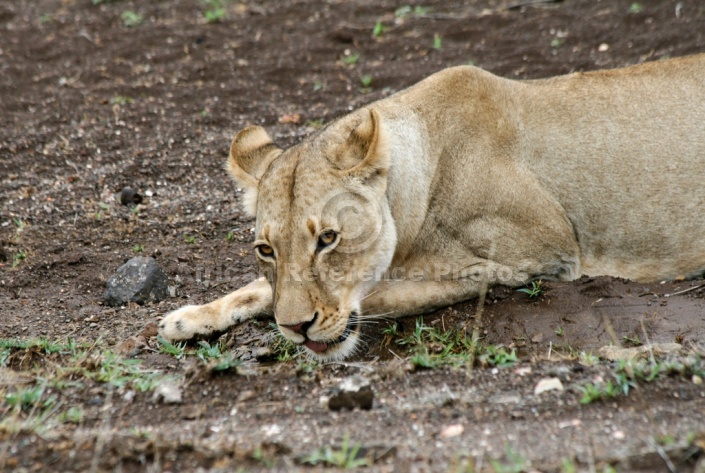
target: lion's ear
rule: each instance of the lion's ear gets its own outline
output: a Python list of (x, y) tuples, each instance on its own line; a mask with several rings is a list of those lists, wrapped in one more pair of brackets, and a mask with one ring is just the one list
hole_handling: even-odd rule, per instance
[(380, 178), (385, 183), (390, 164), (387, 134), (379, 114), (376, 110), (370, 109), (368, 114), (350, 133), (340, 160), (345, 169), (344, 174), (372, 183), (371, 179)]
[(282, 153), (281, 149), (274, 144), (265, 130), (257, 125), (246, 128), (239, 132), (232, 142), (226, 168), (234, 179), (245, 191), (243, 202), (245, 209), (250, 215), (254, 216), (256, 212), (257, 192), (259, 181), (273, 160)]

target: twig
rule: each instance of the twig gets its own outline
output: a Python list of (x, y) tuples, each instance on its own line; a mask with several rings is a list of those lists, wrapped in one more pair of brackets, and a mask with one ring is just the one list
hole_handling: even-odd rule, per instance
[(700, 285), (689, 288), (683, 290), (668, 294), (664, 294), (663, 298), (664, 297), (669, 297), (682, 294), (705, 287), (705, 283)]
[(565, 0), (525, 0), (509, 6), (510, 7), (506, 7), (506, 10), (517, 10), (523, 7), (528, 6), (534, 6), (542, 4), (562, 3)]
[(401, 357), (392, 350), (389, 348), (388, 347), (388, 351), (400, 361), (404, 361), (402, 357)]
[(671, 473), (677, 473), (678, 470), (675, 467), (675, 466), (664, 450), (653, 438), (648, 438), (647, 443), (653, 448), (654, 448), (659, 455), (663, 460)]

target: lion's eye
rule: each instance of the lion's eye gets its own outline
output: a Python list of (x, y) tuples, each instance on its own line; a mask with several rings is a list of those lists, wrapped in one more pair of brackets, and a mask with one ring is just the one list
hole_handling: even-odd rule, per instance
[(338, 233), (333, 230), (326, 230), (319, 235), (318, 242), (318, 251), (333, 244), (337, 239)]
[(272, 258), (274, 255), (274, 251), (272, 247), (268, 245), (264, 244), (259, 244), (261, 245), (257, 245), (256, 250), (262, 258)]

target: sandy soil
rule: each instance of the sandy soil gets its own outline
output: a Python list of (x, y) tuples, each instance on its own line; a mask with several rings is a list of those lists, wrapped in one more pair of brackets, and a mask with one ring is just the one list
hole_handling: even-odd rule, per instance
[[(635, 382), (629, 395), (583, 405), (581, 387), (613, 377), (618, 365), (605, 361), (593, 364), (578, 356), (609, 344), (680, 343), (682, 358), (702, 351), (705, 338), (705, 289), (701, 280), (646, 285), (605, 277), (544, 285), (545, 292), (535, 300), (508, 288), (494, 288), (479, 311), (474, 300), (428, 317), (425, 323), (440, 330), (457, 329), (468, 322), (481, 325), (486, 342), (517, 350), (518, 362), (503, 368), (475, 363), (462, 368), (414, 369), (409, 347), (395, 341), (413, 332), (415, 320), (386, 321), (367, 333), (369, 352), (350, 362), (315, 366), (300, 358), (276, 361), (278, 350), (266, 351), (273, 336), (266, 320), (243, 325), (223, 337), (222, 344), (248, 365), (222, 374), (212, 374), (197, 357), (167, 355), (154, 338), (154, 324), (163, 314), (182, 305), (210, 301), (252, 280), (256, 266), (250, 245), (252, 221), (240, 211), (237, 191), (222, 169), (232, 134), (249, 123), (265, 125), (280, 145), (292, 145), (321, 125), (363, 104), (391, 94), (444, 67), (470, 63), (506, 77), (528, 79), (655, 60), (705, 51), (705, 4), (697, 0), (540, 2), (431, 0), (394, 14), (403, 3), (387, 1), (183, 1), (1, 0), (0, 13), (0, 339), (26, 341), (38, 338), (94, 344), (92, 351), (112, 350), (181, 381), (182, 404), (157, 403), (152, 393), (85, 378), (80, 383), (48, 384), (43, 394), (56, 400), (38, 429), (0, 423), (0, 469), (12, 471), (242, 471), (311, 469), (301, 461), (324, 448), (338, 452), (346, 439), (374, 461), (371, 471), (655, 471), (704, 471), (705, 393), (696, 373), (675, 370), (650, 382)], [(157, 305), (110, 308), (101, 301), (105, 282), (115, 269), (135, 254), (154, 256), (169, 276), (174, 296)], [(18, 412), (7, 401), (18, 390), (42, 384), (41, 376), (77, 362), (65, 354), (13, 347), (0, 365), (0, 415), (16, 422), (38, 417), (39, 408)], [(357, 373), (370, 378), (375, 395), (373, 410), (332, 412), (320, 401), (340, 379)], [(128, 185), (145, 197), (138, 207), (122, 206), (115, 196)], [(537, 395), (533, 389), (542, 378), (559, 378), (565, 388)], [(72, 406), (84, 413), (76, 423), (55, 420)], [(368, 91), (361, 82), (363, 76), (372, 78)], [(378, 21), (385, 31), (373, 36)], [(208, 10), (220, 21), (206, 21)]]

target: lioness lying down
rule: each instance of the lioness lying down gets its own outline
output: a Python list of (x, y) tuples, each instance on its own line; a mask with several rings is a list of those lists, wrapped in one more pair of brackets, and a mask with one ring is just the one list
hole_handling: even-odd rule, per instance
[(160, 335), (173, 341), (220, 331), (259, 314), (273, 314), (282, 334), (321, 360), (340, 359), (356, 352), (361, 324), (372, 318), (421, 314), (475, 297), (490, 284), (523, 285), (533, 279), (571, 280), (583, 275), (611, 275), (643, 281), (694, 276), (705, 272), (705, 54), (613, 70), (574, 74), (543, 80), (520, 82), (498, 77), (473, 67), (455, 67), (440, 72), (412, 87), (344, 116), (289, 150), (279, 149), (261, 127), (247, 127), (233, 139), (227, 169), (245, 191), (244, 206), (256, 219), (254, 248), (264, 276), (230, 294), (203, 306), (187, 306), (168, 314), (160, 324)]

